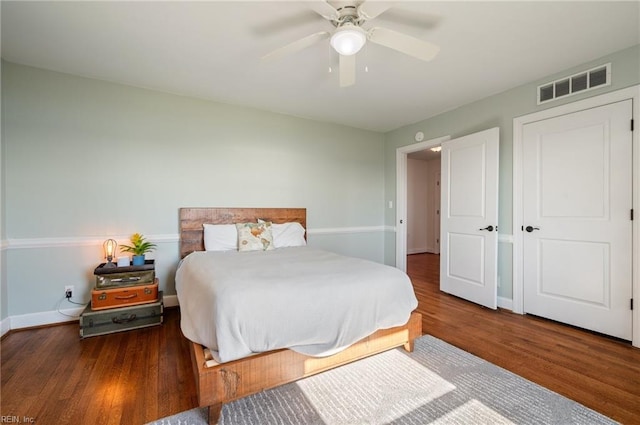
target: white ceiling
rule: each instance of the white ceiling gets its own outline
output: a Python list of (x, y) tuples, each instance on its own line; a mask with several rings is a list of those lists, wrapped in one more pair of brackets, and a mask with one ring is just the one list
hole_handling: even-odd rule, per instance
[(329, 73), (328, 68), (337, 66), (337, 54), (332, 51), (327, 40), (274, 63), (262, 64), (259, 59), (268, 52), (312, 33), (332, 30), (333, 26), (314, 12), (306, 1), (241, 1), (185, 2), (181, 1), (41, 2), (2, 0), (2, 57), (9, 61), (52, 70), (319, 120), (383, 132), (416, 122), (465, 104), (640, 43), (640, 1), (617, 2), (605, 1), (463, 2), (395, 1), (392, 9), (364, 25), (387, 27), (434, 43), (442, 47), (439, 54), (432, 62), (423, 62), (381, 46), (368, 43), (357, 57), (358, 68), (356, 85), (340, 89), (337, 72)]

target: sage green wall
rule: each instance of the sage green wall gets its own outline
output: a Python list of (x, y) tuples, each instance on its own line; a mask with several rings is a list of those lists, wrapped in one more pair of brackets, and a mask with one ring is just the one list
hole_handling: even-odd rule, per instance
[[(75, 284), (78, 298), (88, 299), (93, 269), (102, 259), (101, 245), (82, 241), (136, 232), (157, 236), (158, 250), (154, 253), (164, 294), (174, 294), (173, 277), (178, 259), (178, 207), (212, 206), (307, 207), (309, 228), (327, 231), (309, 236), (309, 244), (382, 262), (384, 258), (384, 135), (378, 133), (90, 79), (3, 62), (2, 84), (6, 198), (7, 276), (10, 316), (54, 310), (66, 284)], [(330, 230), (372, 226), (372, 231), (353, 233)]]
[[(425, 132), (425, 140), (448, 135), (454, 138), (494, 127), (500, 127), (499, 218), (500, 235), (510, 235), (512, 231), (512, 166), (513, 118), (520, 116), (634, 85), (640, 84), (640, 44), (607, 56), (546, 77), (461, 107), (451, 111), (396, 130), (386, 134), (385, 145), (385, 196), (387, 201), (396, 201), (396, 149), (415, 143), (414, 136), (417, 131)], [(540, 106), (536, 105), (536, 89), (541, 84), (609, 62), (611, 62), (612, 85), (581, 94), (572, 96)], [(500, 281), (499, 296), (512, 299), (512, 243), (503, 241), (499, 246), (499, 277)], [(385, 264), (395, 264), (395, 232), (385, 232)], [(395, 226), (395, 209), (385, 209), (385, 223), (389, 226)]]

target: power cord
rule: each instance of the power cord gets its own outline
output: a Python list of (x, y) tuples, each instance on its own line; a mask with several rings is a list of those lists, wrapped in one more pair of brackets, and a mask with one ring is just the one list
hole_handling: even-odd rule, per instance
[(58, 301), (56, 307), (57, 312), (62, 315), (71, 318), (78, 319), (80, 316), (80, 314), (76, 315), (71, 315), (64, 313), (60, 310), (62, 301), (67, 300), (69, 303), (82, 306), (86, 306), (89, 304), (88, 302), (84, 303), (79, 303), (74, 301), (70, 298), (65, 296)]

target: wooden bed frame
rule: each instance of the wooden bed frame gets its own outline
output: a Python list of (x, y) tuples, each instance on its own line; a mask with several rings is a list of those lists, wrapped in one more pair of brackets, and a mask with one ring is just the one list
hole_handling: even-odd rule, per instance
[[(190, 348), (200, 407), (209, 407), (209, 423), (214, 425), (218, 422), (223, 404), (246, 396), (328, 370), (368, 356), (402, 346), (409, 352), (413, 351), (414, 340), (422, 335), (422, 319), (419, 313), (413, 312), (408, 322), (402, 326), (378, 331), (336, 354), (328, 357), (311, 357), (286, 349), (277, 350), (254, 355), (249, 357), (208, 367), (203, 345), (191, 342)], [(191, 252), (204, 250), (203, 223), (228, 224), (243, 222), (255, 222), (258, 218), (276, 223), (298, 221), (306, 228), (306, 209), (302, 208), (181, 208), (179, 212), (180, 224), (180, 255), (182, 259)]]

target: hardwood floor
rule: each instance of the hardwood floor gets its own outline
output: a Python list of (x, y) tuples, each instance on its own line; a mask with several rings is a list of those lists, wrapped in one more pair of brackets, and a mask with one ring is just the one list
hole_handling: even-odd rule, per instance
[[(0, 415), (33, 418), (35, 424), (128, 424), (137, 425), (195, 407), (197, 403), (188, 346), (179, 328), (179, 309), (167, 309), (163, 326), (79, 340), (77, 324), (72, 324), (14, 332), (1, 341), (1, 364)], [(492, 311), (438, 291), (438, 256), (428, 255), (409, 255), (408, 268), (419, 302), (419, 310), (423, 315), (424, 331), (568, 397), (625, 424), (640, 424), (640, 351), (623, 342), (535, 317), (517, 315), (503, 310)]]
[(439, 255), (420, 254), (408, 256), (407, 268), (412, 280), (419, 303), (418, 309), (423, 315), (423, 333), (430, 334), (565, 396), (625, 424), (640, 424), (640, 350), (625, 342), (529, 315), (518, 315), (502, 309), (495, 311), (476, 305), (439, 291)]
[(180, 330), (178, 309), (167, 309), (163, 326), (154, 327), (79, 340), (78, 323), (10, 333), (1, 343), (1, 395), (0, 410), (2, 415), (34, 418), (36, 424), (125, 424), (140, 425), (156, 419), (196, 407), (197, 401), (188, 345)]

